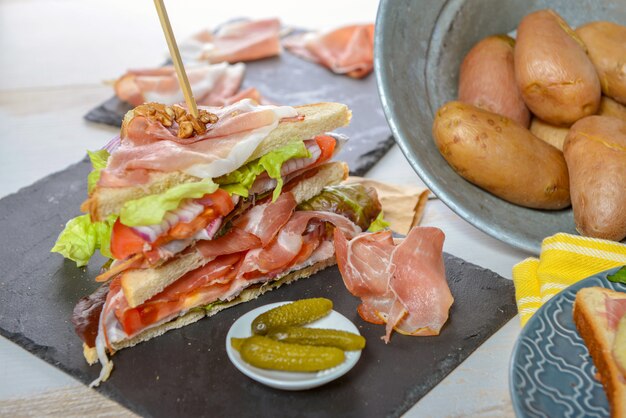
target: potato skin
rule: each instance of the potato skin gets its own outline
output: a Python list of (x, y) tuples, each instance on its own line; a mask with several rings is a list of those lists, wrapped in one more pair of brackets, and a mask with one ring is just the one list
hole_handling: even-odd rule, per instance
[(551, 125), (534, 116), (530, 126), (531, 133), (540, 139), (562, 151), (564, 142), (569, 130), (568, 128)]
[(601, 94), (600, 83), (595, 68), (586, 54), (582, 43), (563, 19), (552, 10), (541, 10), (525, 16), (518, 26), (514, 59), (517, 83), (525, 102), (532, 112), (541, 119), (553, 125), (568, 126), (583, 117), (597, 113)]
[(621, 103), (626, 105), (626, 27), (611, 22), (601, 21), (587, 23), (579, 28), (575, 31), (586, 45), (588, 54), (598, 73), (603, 93)]
[(604, 116), (611, 116), (626, 121), (626, 106), (623, 105), (604, 95), (601, 100), (600, 108), (597, 115)]
[(570, 205), (568, 172), (562, 152), (532, 135), (528, 129), (505, 117), (461, 102), (449, 102), (437, 111), (433, 126), (433, 134), (438, 149), (454, 170), (467, 180), (503, 199), (522, 206), (540, 209), (561, 209)]
[(504, 35), (498, 35), (485, 38), (475, 45), (465, 57), (460, 69), (458, 100), (507, 117), (514, 120), (523, 126), (528, 127), (530, 120), (530, 113), (523, 99), (516, 83), (514, 61), (513, 62), (515, 41), (511, 37)]
[(591, 116), (580, 120), (571, 127), (564, 146), (564, 154), (569, 168), (572, 202), (577, 231), (586, 236), (619, 241), (626, 237), (626, 122), (616, 118), (605, 116)]

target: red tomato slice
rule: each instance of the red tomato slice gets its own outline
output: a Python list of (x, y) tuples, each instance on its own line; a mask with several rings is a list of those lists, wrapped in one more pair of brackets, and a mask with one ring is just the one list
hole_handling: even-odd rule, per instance
[(315, 137), (317, 144), (321, 150), (321, 154), (316, 163), (321, 163), (326, 161), (330, 159), (333, 155), (336, 145), (336, 141), (333, 137), (326, 135), (320, 135)]
[(234, 209), (234, 204), (232, 199), (228, 192), (219, 188), (217, 191), (209, 195), (204, 196), (210, 198), (213, 202), (211, 206), (220, 216), (225, 216), (229, 213)]
[(122, 260), (134, 254), (143, 252), (145, 240), (130, 227), (127, 226), (120, 223), (119, 218), (113, 226), (110, 249), (112, 254), (115, 259)]

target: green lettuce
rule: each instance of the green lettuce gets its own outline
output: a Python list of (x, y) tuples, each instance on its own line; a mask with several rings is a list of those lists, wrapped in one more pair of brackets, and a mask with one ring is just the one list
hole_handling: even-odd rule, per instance
[(381, 211), (381, 205), (379, 201), (375, 190), (364, 186), (360, 184), (343, 184), (334, 186), (328, 186), (323, 189), (321, 193), (307, 201), (300, 204), (297, 208), (300, 210), (313, 210), (331, 212), (342, 215), (349, 219), (357, 225), (363, 230), (366, 230), (375, 220)]
[(244, 197), (248, 197), (249, 191), (258, 175), (267, 172), (270, 178), (274, 179), (278, 182), (273, 193), (273, 200), (277, 199), (281, 192), (283, 184), (283, 180), (281, 176), (281, 169), (283, 164), (288, 160), (294, 158), (308, 158), (312, 156), (307, 149), (303, 141), (294, 141), (276, 150), (269, 152), (262, 157), (245, 165), (234, 171), (215, 180), (222, 188), (232, 194), (236, 194)]
[(626, 284), (626, 266), (621, 267), (616, 273), (607, 276), (607, 279), (613, 282), (619, 283)]
[(91, 193), (95, 187), (100, 178), (102, 169), (106, 167), (107, 162), (110, 155), (106, 148), (98, 151), (93, 152), (87, 150), (93, 169), (89, 174), (87, 179), (88, 185), (88, 192)]
[(370, 225), (367, 231), (370, 232), (377, 232), (384, 229), (388, 228), (390, 225), (386, 220), (385, 222), (383, 212), (382, 209), (376, 218)]
[(160, 194), (146, 196), (142, 198), (126, 202), (120, 212), (120, 222), (125, 225), (130, 226), (135, 226), (152, 225), (160, 223), (168, 211), (176, 210), (183, 199), (191, 199), (198, 198), (214, 192), (220, 187), (209, 178), (200, 181), (192, 183), (186, 183), (175, 186)]
[(91, 222), (89, 215), (86, 214), (72, 219), (67, 223), (65, 228), (59, 236), (51, 252), (56, 252), (71, 260), (75, 261), (78, 267), (86, 265), (96, 249), (99, 249), (103, 256), (111, 258), (110, 244), (112, 228), (117, 216), (112, 215), (102, 222)]

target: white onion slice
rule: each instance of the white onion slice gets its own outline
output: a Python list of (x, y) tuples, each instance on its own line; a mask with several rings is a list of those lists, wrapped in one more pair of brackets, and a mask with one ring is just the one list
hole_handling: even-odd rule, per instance
[(133, 227), (134, 230), (144, 239), (149, 243), (153, 243), (159, 237), (164, 234), (180, 222), (187, 223), (193, 220), (204, 211), (204, 206), (194, 201), (185, 201), (180, 207), (173, 211), (170, 211), (165, 214), (163, 221), (159, 224), (144, 226)]
[(282, 165), (281, 170), (281, 176), (285, 176), (289, 174), (313, 164), (317, 161), (321, 154), (321, 149), (314, 140), (310, 145), (307, 145), (307, 149), (310, 153), (312, 157), (304, 158), (299, 158), (291, 159), (287, 161)]

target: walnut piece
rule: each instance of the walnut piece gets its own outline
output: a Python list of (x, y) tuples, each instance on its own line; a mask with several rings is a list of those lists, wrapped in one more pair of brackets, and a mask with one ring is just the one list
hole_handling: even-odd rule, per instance
[(214, 114), (202, 109), (198, 109), (198, 117), (194, 118), (192, 114), (188, 112), (182, 107), (177, 105), (169, 106), (154, 102), (152, 103), (146, 103), (139, 106), (134, 109), (134, 114), (146, 117), (159, 122), (166, 127), (172, 127), (174, 120), (178, 125), (178, 129), (177, 136), (182, 139), (189, 138), (197, 134), (201, 134), (207, 131), (206, 125), (218, 122), (218, 117)]

